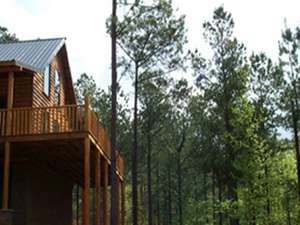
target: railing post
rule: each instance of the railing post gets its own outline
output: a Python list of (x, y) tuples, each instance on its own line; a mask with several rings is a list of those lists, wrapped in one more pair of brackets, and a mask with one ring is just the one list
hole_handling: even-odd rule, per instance
[[(11, 143), (7, 141), (5, 143), (4, 157), (3, 168), (3, 187), (2, 208), (6, 210), (7, 208), (8, 210), (9, 196), (9, 189), (10, 163)], [(8, 78), (7, 106), (8, 112), (7, 110), (6, 130), (6, 134), (7, 136), (11, 135), (12, 123), (12, 110), (13, 106), (14, 86), (14, 73), (9, 71)]]
[(11, 145), (9, 142), (5, 142), (4, 162), (3, 165), (3, 190), (2, 205), (2, 209), (7, 210), (9, 206), (9, 186), (10, 168), (10, 161)]
[(90, 109), (90, 98), (87, 96), (85, 96), (85, 129), (86, 131), (90, 131), (90, 125), (91, 125), (90, 123), (91, 119), (90, 114), (91, 116)]
[(11, 135), (12, 125), (12, 110), (13, 106), (14, 88), (14, 74), (13, 72), (9, 72), (8, 79), (8, 83), (7, 100), (7, 110), (8, 108), (7, 114), (6, 131), (6, 136), (7, 136)]

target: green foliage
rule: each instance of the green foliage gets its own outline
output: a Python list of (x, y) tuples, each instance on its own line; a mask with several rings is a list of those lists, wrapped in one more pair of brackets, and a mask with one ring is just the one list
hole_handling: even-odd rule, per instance
[[(94, 112), (96, 112), (100, 121), (102, 126), (110, 130), (111, 110), (111, 94), (109, 91), (107, 92), (99, 88), (96, 83), (92, 76), (88, 76), (88, 75), (84, 73), (77, 80), (75, 84), (75, 90), (77, 98), (77, 104), (83, 104), (85, 96), (90, 97), (91, 101), (91, 106)], [(130, 139), (131, 135), (129, 111), (127, 105), (127, 100), (128, 102), (127, 96), (123, 95), (121, 92), (119, 98), (122, 103), (118, 105), (118, 122), (117, 126), (119, 131), (117, 139), (118, 139), (119, 146), (123, 146), (120, 149), (122, 153), (130, 152)], [(124, 155), (127, 160), (128, 153)], [(125, 168), (129, 171), (129, 166)], [(110, 134), (110, 132), (107, 133)]]
[[(283, 120), (280, 116), (283, 109), (279, 101), (284, 95), (284, 89), (277, 88), (286, 83), (283, 78), (283, 71), (291, 67), (284, 68), (273, 63), (265, 54), (251, 55), (248, 62), (246, 55), (245, 47), (232, 37), (234, 24), (231, 14), (220, 7), (215, 10), (212, 22), (204, 22), (204, 35), (213, 52), (213, 59), (205, 59), (198, 51), (190, 52), (191, 65), (194, 70), (194, 74), (200, 78), (197, 85), (200, 89), (199, 95), (191, 98), (190, 109), (193, 132), (191, 141), (195, 147), (190, 153), (193, 159), (203, 159), (194, 163), (191, 159), (190, 166), (205, 177), (204, 196), (203, 198), (193, 202), (197, 210), (205, 203), (212, 207), (212, 212), (204, 211), (201, 216), (195, 217), (195, 221), (189, 220), (191, 224), (199, 222), (200, 217), (202, 224), (226, 224), (242, 224), (297, 224), (298, 207), (290, 208), (291, 204), (298, 204), (296, 197), (297, 189), (296, 164), (292, 154), (291, 146), (281, 142), (277, 136), (277, 130)], [(286, 34), (291, 42), (298, 42), (297, 37)], [(297, 61), (298, 57), (294, 57), (294, 66)], [(203, 186), (200, 179), (197, 186)], [(289, 179), (287, 173), (291, 174), (293, 178)], [(288, 52), (286, 47), (281, 54)], [(286, 109), (291, 110), (290, 104)], [(281, 176), (286, 173), (286, 177)]]
[[(278, 78), (277, 87), (281, 92), (281, 96), (280, 107), (285, 114), (283, 115), (287, 118), (285, 121), (283, 117), (284, 124), (287, 127), (293, 127), (294, 120), (296, 120), (296, 123), (299, 123), (299, 102), (300, 97), (299, 93), (300, 87), (300, 78), (299, 74), (300, 70), (299, 58), (300, 46), (300, 29), (296, 28), (295, 32), (288, 28), (286, 28), (282, 33), (282, 39), (279, 43), (280, 57), (280, 65), (282, 72), (281, 76)], [(295, 111), (295, 115), (293, 117), (293, 111)]]
[[(126, 55), (125, 62), (126, 60), (125, 67), (126, 71), (130, 71), (131, 66), (142, 68), (149, 68), (153, 66), (158, 69), (167, 68), (167, 70), (175, 70), (182, 62), (182, 58), (180, 57), (183, 51), (183, 46), (186, 42), (184, 19), (184, 15), (178, 18), (174, 15), (174, 11), (170, 0), (154, 0), (146, 4), (143, 1), (139, 1), (131, 7), (129, 11), (118, 24), (118, 28), (119, 38), (118, 43), (120, 47)], [(141, 79), (143, 76), (143, 71), (141, 74)]]
[(110, 93), (106, 93), (105, 91), (98, 88), (94, 79), (90, 76), (84, 73), (78, 79), (75, 84), (75, 90), (78, 104), (84, 104), (85, 95), (86, 96), (90, 97), (92, 109), (97, 113), (100, 120), (104, 127), (109, 128), (110, 120), (110, 112), (111, 112), (110, 108), (111, 100)]
[(1, 42), (17, 41), (18, 40), (15, 34), (10, 34), (7, 28), (5, 27), (0, 26), (0, 42)]
[[(291, 128), (299, 126), (298, 104), (299, 80), (299, 28), (293, 32), (289, 29), (284, 30), (280, 47), (280, 64), (274, 62), (264, 53), (252, 53), (248, 58), (245, 46), (234, 37), (234, 21), (232, 15), (222, 7), (216, 9), (211, 20), (204, 23), (204, 38), (210, 47), (213, 54), (212, 58), (206, 58), (198, 51), (189, 51), (190, 64), (194, 75), (198, 77), (196, 86), (190, 86), (188, 79), (177, 79), (167, 76), (170, 71), (181, 69), (186, 59), (182, 54), (186, 40), (184, 22), (184, 17), (176, 17), (170, 0), (153, 1), (148, 6), (149, 1), (137, 1), (133, 4), (125, 3), (128, 13), (123, 15), (118, 22), (118, 44), (122, 50), (120, 68), (124, 75), (134, 77), (134, 84), (138, 83), (135, 92), (139, 105), (136, 109), (139, 115), (135, 118), (130, 117), (132, 110), (127, 108), (127, 101), (120, 101), (118, 122), (121, 148), (126, 158), (126, 176), (130, 184), (132, 162), (132, 126), (134, 118), (138, 123), (138, 145), (139, 149), (137, 187), (139, 200), (137, 205), (140, 216), (138, 224), (221, 225), (296, 225), (300, 223), (299, 216), (300, 209), (298, 195), (297, 159), (294, 154), (295, 143), (280, 138), (278, 130), (283, 126)], [(85, 74), (75, 84), (80, 103), (85, 95), (92, 96), (92, 106), (109, 127), (110, 109), (110, 93), (99, 89), (93, 80)], [(126, 224), (132, 224), (131, 203), (132, 189), (128, 184), (126, 195), (127, 199), (127, 215)]]

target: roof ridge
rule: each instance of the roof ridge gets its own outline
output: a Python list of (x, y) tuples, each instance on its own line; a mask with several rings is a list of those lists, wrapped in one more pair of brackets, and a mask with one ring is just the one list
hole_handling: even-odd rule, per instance
[(58, 37), (56, 38), (51, 38), (39, 39), (41, 38), (26, 40), (17, 40), (11, 41), (1, 42), (0, 40), (0, 44), (7, 44), (22, 43), (33, 42), (44, 41), (59, 40), (66, 40), (66, 37)]

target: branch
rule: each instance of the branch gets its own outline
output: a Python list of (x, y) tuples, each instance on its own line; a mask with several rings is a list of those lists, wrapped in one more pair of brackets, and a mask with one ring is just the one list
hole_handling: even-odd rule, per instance
[(138, 58), (140, 58), (145, 49), (146, 46), (150, 39), (152, 33), (151, 32), (147, 32), (146, 40), (145, 41), (139, 55), (138, 54)]
[(117, 44), (125, 53), (134, 63), (136, 60), (137, 59), (134, 59), (131, 55), (121, 44), (122, 43), (117, 42)]
[(185, 128), (183, 128), (182, 134), (182, 138), (179, 146), (178, 147), (176, 151), (179, 153), (181, 153), (182, 150), (184, 146), (186, 138)]

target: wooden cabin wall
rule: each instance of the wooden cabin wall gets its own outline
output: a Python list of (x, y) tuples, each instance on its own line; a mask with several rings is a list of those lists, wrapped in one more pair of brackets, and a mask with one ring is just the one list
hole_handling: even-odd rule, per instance
[[(32, 94), (33, 82), (32, 75), (27, 73), (21, 72), (17, 72), (19, 73), (15, 73), (14, 80), (14, 99), (13, 106), (16, 107), (31, 107), (32, 105)], [(8, 81), (8, 74), (6, 73), (1, 73), (0, 76), (0, 98), (3, 99), (7, 99)]]
[(32, 80), (33, 80), (31, 74), (21, 73), (17, 73), (15, 74), (14, 87), (14, 101), (13, 106), (16, 107), (31, 107), (32, 105), (32, 89), (33, 85)]
[(64, 75), (62, 67), (62, 65), (60, 57), (56, 56), (51, 63), (50, 80), (50, 94), (48, 97), (44, 92), (44, 84), (43, 75), (36, 72), (33, 78), (33, 107), (42, 107), (55, 106), (54, 83), (55, 85), (55, 71), (57, 68), (60, 78), (60, 105), (65, 105), (65, 93), (64, 84), (63, 79), (64, 81)]
[(1, 106), (0, 106), (2, 109), (3, 105), (2, 107), (3, 102), (1, 101), (5, 101), (6, 102), (5, 98), (6, 100), (7, 98), (7, 89), (8, 81), (8, 77), (6, 73), (0, 73), (0, 98), (1, 104), (0, 102)]
[(64, 75), (63, 80), (64, 91), (65, 99), (65, 104), (74, 105), (76, 104), (76, 99), (74, 91), (73, 82), (71, 75), (70, 67), (69, 66), (68, 57), (66, 47), (67, 46), (63, 46), (59, 52), (58, 52), (57, 56), (59, 60), (61, 67), (62, 70)]

